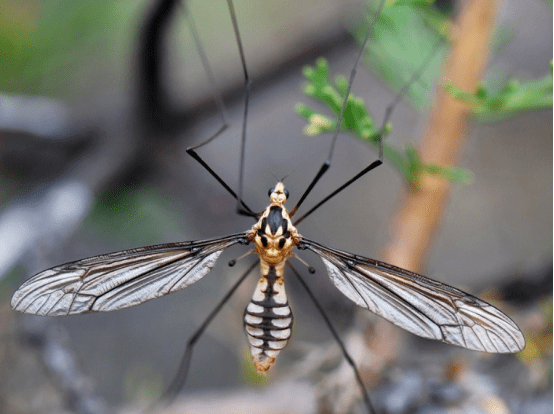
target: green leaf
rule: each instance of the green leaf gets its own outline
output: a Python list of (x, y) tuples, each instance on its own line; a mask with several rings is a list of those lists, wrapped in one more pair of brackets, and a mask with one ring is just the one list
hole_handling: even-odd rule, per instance
[(542, 109), (548, 109), (552, 108), (553, 96), (553, 86), (552, 61), (550, 67), (550, 73), (538, 80), (523, 82), (514, 79), (504, 82), (495, 88), (489, 87), (482, 82), (473, 93), (469, 93), (462, 90), (451, 82), (444, 82), (443, 88), (455, 98), (468, 104), (473, 114), (477, 115), (480, 121), (489, 122), (513, 116), (521, 112)]
[[(304, 104), (297, 104), (295, 109), (297, 114), (308, 121), (304, 131), (307, 135), (314, 136), (326, 132), (335, 132), (337, 119), (341, 111), (347, 88), (347, 80), (342, 76), (337, 77), (333, 83), (329, 78), (329, 66), (325, 59), (319, 58), (314, 67), (304, 67), (303, 72), (308, 82), (303, 87), (304, 93), (311, 98), (323, 104), (328, 108), (332, 115), (326, 115)], [(471, 179), (471, 173), (465, 170), (454, 168), (423, 163), (415, 147), (408, 145), (404, 152), (384, 142), (383, 147), (383, 157), (398, 170), (411, 188), (418, 189), (421, 178), (424, 174), (436, 175), (450, 181), (465, 182)], [(378, 148), (380, 139), (391, 131), (392, 125), (377, 126), (367, 109), (365, 102), (351, 93), (348, 98), (341, 126), (341, 130), (367, 142)]]

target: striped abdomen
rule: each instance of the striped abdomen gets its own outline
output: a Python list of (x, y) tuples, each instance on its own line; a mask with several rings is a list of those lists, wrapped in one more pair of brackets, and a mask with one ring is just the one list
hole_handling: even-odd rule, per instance
[(283, 274), (284, 262), (275, 266), (269, 266), (262, 262), (262, 276), (254, 292), (253, 297), (246, 309), (244, 315), (244, 324), (254, 363), (258, 372), (266, 372), (273, 364), (278, 354), (286, 345), (290, 339), (293, 321), (293, 317), (285, 293)]

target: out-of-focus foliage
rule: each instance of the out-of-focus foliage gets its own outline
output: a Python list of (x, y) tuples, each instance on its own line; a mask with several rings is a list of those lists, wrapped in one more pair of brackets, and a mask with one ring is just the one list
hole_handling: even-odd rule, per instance
[[(451, 25), (450, 21), (446, 16), (451, 10), (441, 11), (433, 7), (434, 0), (400, 0), (386, 2), (379, 19), (374, 25), (374, 34), (367, 45), (364, 63), (376, 71), (387, 84), (396, 90), (401, 90), (409, 84), (403, 95), (415, 108), (424, 108), (430, 106), (433, 90), (432, 86), (436, 80), (448, 47), (444, 34), (448, 32)], [(411, 188), (417, 189), (423, 174), (437, 175), (450, 181), (469, 182), (473, 175), (467, 170), (423, 162), (414, 146), (410, 145), (402, 151), (384, 142), (384, 158), (398, 170)], [(347, 88), (347, 79), (338, 76), (334, 84), (329, 81), (328, 66), (323, 58), (316, 62), (315, 68), (304, 68), (304, 75), (308, 80), (308, 84), (304, 86), (304, 93), (315, 100), (322, 102), (338, 117)], [(390, 124), (378, 126), (368, 112), (364, 101), (351, 94), (348, 100), (341, 129), (349, 132), (358, 138), (378, 146), (380, 136), (385, 136), (392, 128)], [(303, 104), (298, 104), (295, 111), (310, 122), (304, 130), (309, 135), (332, 131), (336, 128), (335, 117), (329, 117)], [(372, 21), (376, 6), (371, 0), (368, 4), (368, 15), (354, 31), (354, 36), (358, 42), (362, 42)], [(418, 78), (412, 83), (414, 75)]]
[(28, 39), (36, 21), (35, 12), (31, 4), (19, 3), (6, 3), (0, 10), (0, 27), (2, 27), (2, 36), (0, 36), (0, 50), (2, 51), (0, 61), (0, 91), (9, 92), (16, 90), (26, 63), (25, 54)]
[[(316, 61), (315, 67), (305, 67), (303, 72), (308, 82), (303, 89), (305, 94), (317, 101), (324, 103), (333, 113), (333, 117), (327, 116), (303, 104), (297, 104), (296, 111), (299, 115), (309, 121), (304, 130), (307, 135), (317, 135), (321, 133), (334, 131), (336, 127), (336, 119), (339, 115), (346, 92), (348, 81), (342, 76), (337, 77), (334, 83), (330, 82), (328, 62), (321, 58)], [(423, 163), (415, 147), (408, 145), (403, 152), (384, 141), (383, 146), (383, 157), (389, 162), (401, 173), (411, 188), (417, 189), (423, 174), (435, 175), (451, 181), (469, 182), (473, 174), (466, 170), (439, 165), (432, 163)], [(362, 140), (369, 142), (378, 147), (380, 137), (384, 137), (393, 128), (389, 124), (382, 126), (377, 125), (369, 113), (363, 100), (355, 96), (351, 93), (347, 102), (341, 127), (345, 131)]]
[[(450, 32), (452, 23), (448, 17), (452, 10), (440, 10), (434, 0), (399, 0), (387, 2), (380, 18), (375, 25), (374, 34), (366, 50), (364, 63), (375, 71), (393, 90), (400, 90), (420, 66), (424, 56), (435, 54), (417, 82), (412, 85), (404, 97), (414, 108), (426, 108), (431, 102), (433, 88), (449, 47), (446, 41), (440, 44), (441, 39), (446, 40), (446, 34)], [(550, 74), (536, 81), (521, 82), (514, 79), (504, 79), (498, 72), (487, 75), (488, 82), (483, 81), (474, 93), (468, 93), (459, 89), (448, 81), (443, 87), (456, 98), (468, 102), (480, 121), (490, 122), (509, 117), (521, 112), (552, 107), (552, 68)], [(507, 24), (501, 24), (495, 29), (490, 50), (499, 51), (509, 43), (512, 35), (512, 28)], [(362, 41), (376, 7), (374, 1), (368, 1), (369, 12), (363, 23), (353, 32), (358, 42)], [(437, 51), (432, 49), (438, 44)]]
[(501, 22), (495, 27), (491, 41), (491, 45), (490, 48), (493, 53), (497, 53), (507, 46), (512, 38), (514, 33), (514, 29), (512, 25), (508, 22)]
[(96, 199), (92, 210), (84, 222), (85, 227), (96, 233), (100, 233), (101, 238), (120, 240), (130, 245), (149, 244), (157, 240), (162, 240), (177, 229), (183, 228), (184, 224), (182, 218), (176, 214), (177, 209), (172, 207), (170, 201), (171, 197), (165, 194), (159, 188), (117, 188), (109, 190)]
[[(364, 64), (376, 72), (392, 89), (400, 91), (419, 69), (428, 56), (432, 56), (430, 60), (416, 82), (411, 85), (404, 97), (410, 104), (416, 108), (422, 109), (430, 106), (434, 91), (434, 86), (448, 49), (445, 34), (449, 32), (452, 23), (447, 16), (451, 10), (441, 11), (434, 6), (434, 0), (399, 0), (386, 2), (381, 15), (374, 27), (374, 33), (367, 46), (364, 56)], [(361, 44), (372, 21), (376, 6), (376, 1), (369, 1), (367, 17), (353, 32), (355, 39)]]
[[(395, 90), (402, 91), (403, 97), (415, 108), (425, 108), (430, 105), (433, 88), (449, 47), (445, 34), (450, 32), (452, 24), (448, 17), (452, 10), (440, 10), (433, 0), (397, 0), (385, 2), (381, 15), (374, 27), (374, 33), (367, 45), (364, 62), (382, 77), (385, 82)], [(522, 111), (552, 107), (552, 65), (551, 73), (542, 79), (521, 84), (514, 80), (488, 88), (483, 82), (473, 94), (462, 91), (451, 83), (445, 83), (444, 88), (458, 99), (468, 102), (473, 110), (481, 119), (492, 120), (509, 116)], [(415, 147), (409, 145), (404, 152), (384, 143), (384, 158), (399, 170), (411, 188), (417, 189), (423, 173), (435, 175), (451, 181), (469, 182), (473, 176), (469, 171), (440, 165), (423, 163)], [(318, 60), (315, 68), (304, 68), (304, 75), (309, 81), (304, 87), (304, 93), (315, 100), (324, 103), (338, 118), (347, 87), (347, 80), (343, 77), (338, 77), (333, 85), (329, 80), (327, 63), (323, 60)], [(379, 136), (385, 136), (391, 129), (390, 125), (376, 126), (363, 100), (351, 94), (348, 100), (341, 128), (359, 138), (378, 146)], [(295, 111), (309, 122), (305, 130), (305, 134), (312, 135), (333, 131), (336, 127), (335, 118), (327, 116), (303, 104), (298, 104)], [(363, 40), (377, 8), (375, 2), (369, 0), (367, 17), (354, 31), (354, 36), (360, 44)], [(493, 47), (498, 50), (506, 45), (511, 36), (510, 27), (503, 25), (496, 30), (493, 41)], [(496, 75), (491, 78), (497, 80), (501, 77)]]
[(76, 82), (85, 82), (92, 71), (86, 74), (85, 67), (106, 63), (118, 58), (124, 50), (129, 50), (128, 44), (135, 34), (133, 30), (124, 30), (134, 20), (130, 18), (136, 11), (138, 2), (132, 7), (126, 2), (116, 2), (104, 0), (87, 0), (72, 2), (57, 0), (44, 0), (46, 1), (6, 2), (0, 9), (0, 23), (3, 34), (0, 38), (0, 48), (2, 52), (0, 80), (0, 91), (4, 92), (33, 94), (64, 95), (71, 92), (71, 85)]
[(478, 116), (481, 121), (493, 121), (511, 116), (520, 112), (542, 109), (552, 108), (553, 98), (553, 80), (552, 61), (549, 74), (538, 80), (534, 81), (523, 82), (513, 79), (504, 82), (500, 85), (490, 87), (482, 82), (474, 93), (466, 93), (450, 82), (446, 82), (444, 87), (452, 96), (464, 102), (468, 103), (473, 113)]

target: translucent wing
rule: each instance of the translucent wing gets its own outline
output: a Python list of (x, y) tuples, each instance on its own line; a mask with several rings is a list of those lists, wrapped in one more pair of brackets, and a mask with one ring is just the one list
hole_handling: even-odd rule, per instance
[(378, 261), (329, 248), (304, 238), (298, 248), (311, 250), (319, 255), (327, 268), (330, 278), (340, 291), (357, 304), (385, 318), (400, 327), (420, 336), (475, 350), (493, 353), (511, 353), (521, 351), (525, 346), (525, 340), (522, 333), (514, 322), (505, 314), (491, 305), (471, 295), (450, 286), (437, 282), (415, 273)]
[(123, 251), (80, 260), (51, 268), (28, 279), (13, 295), (11, 305), (15, 310), (35, 315), (48, 316), (75, 314), (96, 311), (111, 311), (135, 305), (187, 287), (201, 278), (211, 270), (223, 250), (237, 243), (246, 243), (247, 234), (242, 233), (220, 238), (200, 241), (175, 243), (151, 246)]

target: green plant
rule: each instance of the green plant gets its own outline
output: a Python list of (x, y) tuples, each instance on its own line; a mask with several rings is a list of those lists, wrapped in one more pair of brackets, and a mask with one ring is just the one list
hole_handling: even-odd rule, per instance
[[(324, 104), (332, 111), (333, 116), (326, 115), (304, 104), (297, 104), (296, 111), (300, 116), (306, 119), (308, 123), (304, 130), (306, 134), (313, 136), (326, 132), (334, 131), (336, 127), (336, 119), (340, 113), (347, 87), (347, 79), (339, 75), (333, 83), (329, 78), (329, 66), (325, 59), (321, 58), (316, 61), (315, 67), (305, 67), (303, 73), (308, 81), (303, 88), (304, 93), (311, 98)], [(403, 151), (384, 141), (383, 148), (384, 159), (392, 164), (401, 174), (411, 188), (416, 189), (423, 174), (435, 175), (451, 181), (468, 182), (473, 175), (467, 170), (423, 162), (414, 146), (408, 145)], [(382, 126), (376, 125), (363, 100), (351, 93), (348, 99), (341, 127), (342, 130), (377, 147), (380, 139), (385, 137), (393, 128), (390, 124)]]
[(523, 82), (513, 79), (503, 82), (496, 87), (481, 83), (474, 93), (468, 93), (463, 91), (451, 82), (445, 82), (444, 89), (450, 93), (455, 98), (468, 104), (472, 112), (479, 117), (479, 120), (488, 122), (493, 121), (511, 116), (521, 112), (542, 109), (552, 108), (553, 100), (553, 78), (552, 61), (550, 67), (550, 73), (538, 80)]

